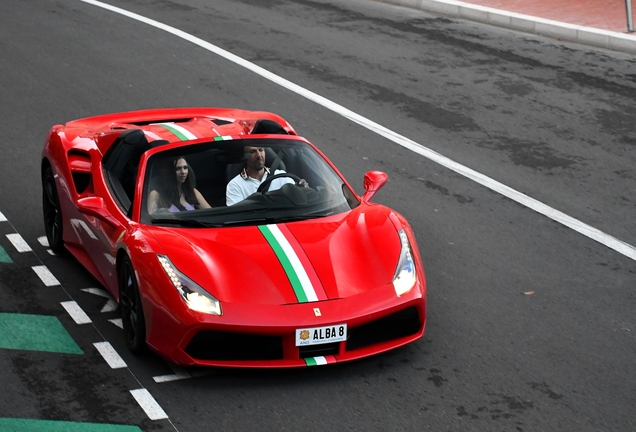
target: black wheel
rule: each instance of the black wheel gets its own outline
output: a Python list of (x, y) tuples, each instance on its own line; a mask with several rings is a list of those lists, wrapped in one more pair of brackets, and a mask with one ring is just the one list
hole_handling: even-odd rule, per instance
[(133, 268), (130, 261), (126, 256), (121, 263), (119, 274), (120, 300), (120, 305), (126, 344), (131, 352), (138, 354), (145, 352), (147, 348), (146, 341), (146, 329), (144, 315), (140, 295)]
[(288, 177), (293, 179), (297, 186), (301, 179), (297, 175), (289, 173), (278, 173), (267, 177), (267, 179), (260, 184), (256, 192), (262, 193), (266, 193), (268, 191), (272, 181), (276, 179), (284, 177)]
[(42, 178), (43, 217), (44, 221), (46, 236), (48, 240), (49, 246), (53, 252), (60, 253), (64, 251), (62, 214), (60, 206), (52, 168), (48, 167), (44, 172)]

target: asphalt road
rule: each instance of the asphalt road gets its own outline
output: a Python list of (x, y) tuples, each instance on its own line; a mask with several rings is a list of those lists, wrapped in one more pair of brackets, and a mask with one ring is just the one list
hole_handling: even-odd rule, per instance
[[(0, 3), (0, 211), (8, 220), (0, 223), (0, 243), (11, 259), (0, 263), (0, 313), (56, 316), (83, 354), (0, 349), (0, 420), (11, 418), (131, 425), (146, 431), (259, 430), (343, 430), (626, 431), (636, 429), (636, 296), (636, 261), (401, 146), (340, 115), (196, 45), (154, 27), (79, 0), (34, 0)], [(154, 377), (176, 374), (174, 369), (156, 356), (134, 357), (125, 351), (121, 330), (109, 320), (117, 318), (117, 311), (101, 311), (107, 299), (81, 290), (98, 285), (70, 256), (51, 256), (38, 240), (45, 233), (41, 219), (40, 152), (50, 126), (90, 115), (136, 109), (174, 106), (224, 106), (277, 112), (326, 153), (360, 193), (364, 172), (377, 168), (388, 173), (391, 181), (373, 198), (405, 215), (414, 227), (427, 272), (429, 317), (425, 339), (404, 348), (363, 361), (291, 371), (176, 370), (192, 378), (159, 383)], [(628, 56), (360, 0), (325, 1), (321, 0), (109, 0), (109, 3), (176, 28), (234, 54), (632, 246), (636, 244), (636, 132), (635, 126), (636, 62)], [(131, 395), (130, 390), (146, 388), (168, 417), (152, 421)], [(92, 344), (108, 340), (128, 366), (112, 369)], [(77, 326), (59, 303), (76, 300), (93, 322)], [(60, 282), (46, 287), (31, 269), (44, 264)], [(18, 253), (5, 235), (18, 232), (33, 250)]]

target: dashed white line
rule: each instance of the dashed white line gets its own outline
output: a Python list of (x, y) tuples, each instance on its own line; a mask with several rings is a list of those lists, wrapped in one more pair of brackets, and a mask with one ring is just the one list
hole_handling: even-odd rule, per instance
[(130, 392), (147, 415), (151, 420), (167, 419), (168, 417), (164, 410), (160, 406), (152, 396), (146, 389), (143, 388), (141, 389), (130, 390)]
[(179, 380), (188, 379), (192, 378), (192, 375), (188, 373), (189, 374), (174, 374), (155, 376), (153, 378), (156, 383), (162, 383), (175, 381)]
[(307, 99), (312, 101), (389, 140), (437, 163), (500, 194), (580, 233), (636, 261), (636, 247), (603, 232), (542, 203), (497, 181), (460, 164), (395, 132), (356, 113), (328, 99), (302, 87), (232, 53), (194, 36), (178, 29), (129, 11), (95, 0), (80, 0), (86, 3), (111, 11), (165, 31), (201, 47), (265, 78)]
[(115, 319), (109, 319), (108, 321), (120, 328), (123, 329), (123, 323), (121, 318), (117, 318)]
[(98, 342), (94, 344), (95, 348), (97, 349), (108, 364), (112, 369), (124, 368), (128, 366), (123, 359), (119, 355), (109, 342)]
[(99, 288), (85, 288), (80, 290), (82, 291), (102, 297), (108, 299), (107, 303), (103, 306), (100, 312), (103, 313), (115, 311), (118, 307), (118, 303), (114, 299), (111, 294), (107, 291)]
[(78, 325), (88, 324), (92, 322), (92, 321), (79, 305), (74, 301), (68, 301), (60, 303), (65, 309), (68, 313)]
[(48, 269), (45, 265), (40, 265), (38, 266), (33, 266), (32, 268), (46, 286), (53, 286), (60, 285), (59, 281), (55, 277)]
[(18, 252), (22, 253), (25, 252), (31, 252), (32, 250), (30, 246), (28, 244), (19, 233), (14, 233), (10, 234), (5, 235), (10, 241)]
[(155, 376), (153, 378), (156, 383), (162, 383), (198, 377), (202, 377), (210, 375), (215, 373), (215, 370), (205, 369), (194, 369), (191, 371), (186, 368), (181, 367), (174, 365), (169, 365), (174, 372), (174, 374)]
[(37, 238), (38, 242), (44, 247), (49, 247), (49, 243), (48, 240), (46, 236), (42, 236)]
[(168, 382), (172, 381), (192, 378), (192, 374), (186, 369), (175, 365), (171, 365), (171, 369), (173, 370), (174, 374), (168, 375), (154, 376), (153, 378), (155, 382), (160, 383)]
[(2, 212), (0, 212), (0, 222), (6, 222), (7, 220), (5, 216), (4, 216)]
[(113, 297), (106, 290), (99, 288), (89, 287), (91, 288), (85, 288), (81, 289), (81, 291), (95, 295), (108, 299), (110, 299)]

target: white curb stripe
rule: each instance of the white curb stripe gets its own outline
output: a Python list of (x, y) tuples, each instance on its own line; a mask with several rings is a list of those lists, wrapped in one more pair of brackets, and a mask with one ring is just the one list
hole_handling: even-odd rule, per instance
[(41, 265), (39, 266), (33, 266), (32, 268), (46, 286), (53, 286), (60, 285), (59, 281), (56, 279), (46, 266)]
[(91, 287), (87, 288), (81, 289), (81, 291), (86, 292), (90, 294), (96, 295), (107, 299), (111, 299), (113, 298), (108, 291), (104, 290), (105, 289)]
[(20, 253), (33, 251), (32, 250), (31, 248), (19, 233), (14, 233), (10, 234), (5, 235), (10, 241), (16, 249)]
[(185, 375), (171, 374), (173, 375), (166, 375), (154, 376), (153, 378), (156, 383), (164, 383), (169, 382), (186, 379), (191, 379), (192, 375), (189, 374)]
[(73, 319), (78, 325), (87, 324), (93, 322), (88, 316), (75, 301), (67, 301), (61, 303), (61, 304), (67, 312)]
[(100, 353), (105, 360), (112, 369), (124, 368), (128, 366), (123, 359), (122, 359), (109, 342), (99, 342), (93, 344)]
[(175, 374), (157, 376), (153, 377), (154, 381), (158, 383), (163, 383), (168, 382), (185, 379), (189, 379), (194, 376), (185, 368), (174, 365), (170, 365), (171, 368)]
[(164, 410), (160, 406), (152, 396), (146, 389), (142, 388), (143, 389), (130, 390), (130, 392), (135, 399), (151, 420), (167, 419), (168, 417)]
[(165, 31), (201, 47), (226, 59), (316, 103), (406, 148), (515, 201), (604, 245), (636, 261), (636, 247), (620, 240), (565, 214), (503, 184), (456, 162), (403, 136), (363, 117), (358, 114), (319, 95), (295, 84), (229, 52), (203, 40), (170, 26), (128, 11), (94, 0), (80, 0), (86, 3), (109, 10)]
[(110, 322), (120, 328), (123, 329), (123, 323), (121, 318), (117, 318), (108, 320)]

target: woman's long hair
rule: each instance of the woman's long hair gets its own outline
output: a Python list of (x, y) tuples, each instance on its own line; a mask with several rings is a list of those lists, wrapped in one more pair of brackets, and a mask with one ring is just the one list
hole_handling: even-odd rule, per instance
[[(179, 187), (176, 172), (176, 166), (178, 161), (182, 159), (187, 161), (182, 155), (173, 159), (168, 159), (163, 167), (162, 181), (158, 191), (160, 196), (161, 206), (166, 207), (174, 205), (181, 211), (185, 210), (184, 206), (180, 203)], [(184, 182), (181, 187), (186, 202), (195, 206), (199, 204), (194, 191), (194, 181), (190, 166), (188, 164), (188, 174)]]

